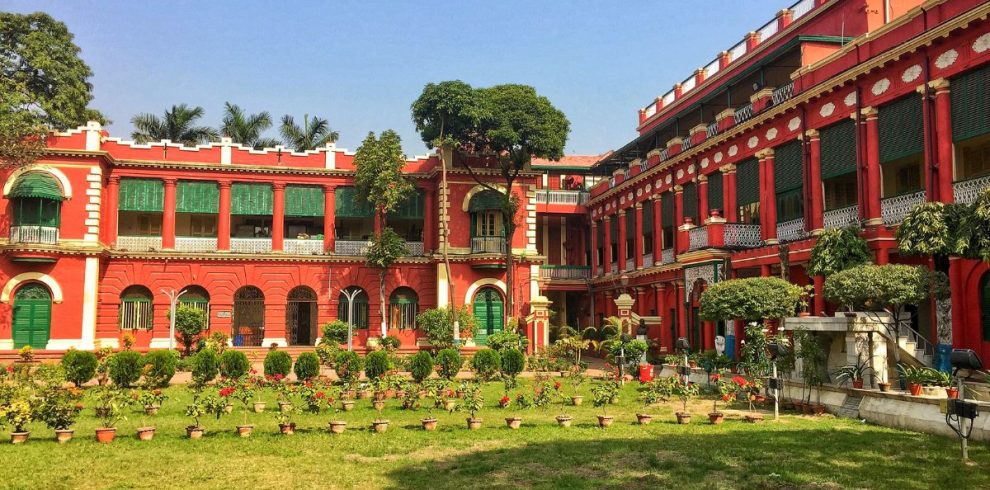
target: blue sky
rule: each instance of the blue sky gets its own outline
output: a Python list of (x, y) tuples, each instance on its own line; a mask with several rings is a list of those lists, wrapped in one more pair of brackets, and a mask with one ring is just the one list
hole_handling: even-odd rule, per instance
[(597, 153), (620, 147), (634, 137), (638, 109), (773, 17), (789, 0), (619, 1), (379, 1), (318, 2), (178, 1), (40, 1), (4, 0), (3, 10), (21, 12), (44, 11), (67, 24), (94, 74), (95, 105), (114, 121), (109, 129), (114, 136), (130, 136), (130, 117), (139, 112), (160, 113), (172, 104), (182, 102), (205, 107), (205, 124), (218, 125), (224, 101), (234, 102), (251, 112), (267, 110), (277, 119), (291, 113), (300, 121), (304, 113), (326, 118), (341, 135), (338, 146), (355, 149), (369, 130), (397, 129), (409, 155), (426, 153), (410, 119), (409, 107), (427, 82), (459, 78), (478, 87), (508, 82), (532, 85), (569, 116), (572, 130), (567, 145), (567, 153)]

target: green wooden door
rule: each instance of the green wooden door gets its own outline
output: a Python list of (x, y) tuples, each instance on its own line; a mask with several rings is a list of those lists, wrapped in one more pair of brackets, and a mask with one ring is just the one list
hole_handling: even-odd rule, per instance
[(486, 345), (488, 335), (503, 331), (503, 303), (502, 298), (499, 292), (492, 288), (483, 288), (475, 294), (473, 304), (473, 311), (476, 323), (476, 329), (474, 337), (475, 341), (478, 345)]
[(49, 291), (43, 285), (31, 283), (22, 287), (15, 294), (13, 309), (13, 321), (12, 336), (15, 349), (28, 345), (36, 349), (45, 349), (50, 336), (51, 314), (52, 299)]

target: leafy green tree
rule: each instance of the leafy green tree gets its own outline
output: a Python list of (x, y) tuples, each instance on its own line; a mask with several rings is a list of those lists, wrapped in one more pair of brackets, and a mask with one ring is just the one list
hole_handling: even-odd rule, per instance
[(198, 106), (191, 108), (185, 104), (172, 105), (171, 110), (166, 110), (162, 117), (153, 114), (143, 113), (135, 116), (130, 120), (135, 129), (130, 136), (138, 143), (144, 143), (165, 140), (190, 146), (208, 142), (218, 138), (218, 132), (213, 128), (206, 126), (195, 126), (196, 122), (203, 116), (204, 112), (203, 108)]
[(205, 328), (206, 324), (206, 319), (205, 312), (198, 308), (180, 303), (176, 308), (175, 329), (176, 334), (183, 345), (186, 356), (190, 355), (192, 346)]
[(855, 227), (826, 229), (820, 234), (811, 252), (808, 270), (808, 274), (814, 276), (829, 276), (835, 273), (855, 266), (872, 263), (872, 255), (865, 240), (860, 234), (859, 228)]
[(965, 238), (960, 235), (962, 223), (971, 211), (969, 206), (962, 204), (947, 204), (940, 202), (927, 202), (916, 206), (907, 214), (897, 230), (898, 250), (905, 255), (928, 255), (932, 256), (936, 270), (947, 274), (949, 269), (949, 257), (957, 254), (960, 240)]
[(43, 13), (19, 14), (0, 11), (0, 165), (7, 167), (22, 166), (33, 162), (41, 155), (45, 147), (44, 140), (49, 130), (61, 130), (84, 125), (88, 119), (107, 122), (100, 113), (87, 107), (92, 98), (92, 87), (89, 81), (92, 71), (79, 56), (80, 51), (66, 25)]
[(256, 114), (247, 114), (237, 105), (226, 101), (224, 114), (219, 131), (223, 135), (230, 137), (234, 142), (257, 149), (270, 148), (282, 143), (274, 138), (268, 138), (261, 136), (265, 131), (273, 126), (270, 114), (266, 110)]
[[(539, 95), (533, 87), (515, 84), (506, 84), (468, 90), (470, 86), (461, 82), (446, 82), (438, 85), (428, 85), (419, 99), (413, 105), (413, 117), (424, 141), (432, 148), (440, 136), (444, 134), (443, 145), (450, 141), (455, 150), (493, 155), (496, 163), (493, 171), (475, 170), (467, 160), (460, 160), (462, 166), (480, 186), (500, 193), (503, 197), (501, 209), (506, 240), (505, 255), (507, 287), (506, 306), (509, 312), (514, 312), (514, 268), (511, 244), (517, 227), (518, 197), (514, 192), (514, 185), (520, 173), (528, 167), (533, 157), (558, 160), (562, 157), (570, 127), (569, 119), (545, 97)], [(501, 179), (501, 189), (489, 181), (493, 175)]]
[[(446, 308), (427, 309), (416, 316), (416, 327), (425, 333), (431, 346), (436, 349), (444, 349), (453, 347), (453, 314)], [(471, 336), (475, 326), (475, 319), (467, 307), (457, 308), (457, 315), (461, 338), (465, 338)]]
[(761, 323), (765, 320), (780, 319), (794, 314), (804, 292), (804, 288), (776, 277), (754, 277), (756, 278), (731, 279), (710, 285), (700, 297), (700, 318), (711, 321), (743, 320)]
[(971, 206), (969, 211), (960, 221), (960, 227), (955, 252), (965, 257), (990, 262), (990, 188), (981, 193)]
[(285, 144), (292, 147), (297, 151), (305, 151), (315, 149), (337, 141), (340, 133), (331, 129), (327, 120), (315, 117), (311, 121), (308, 115), (304, 115), (303, 126), (298, 126), (291, 115), (284, 115), (280, 129)]

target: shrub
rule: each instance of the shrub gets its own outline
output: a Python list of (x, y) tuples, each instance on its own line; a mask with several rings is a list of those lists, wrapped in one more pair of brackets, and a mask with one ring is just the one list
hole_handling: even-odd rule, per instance
[(240, 378), (249, 372), (251, 368), (250, 362), (247, 356), (243, 352), (231, 349), (226, 349), (220, 357), (220, 374), (224, 377), (232, 379)]
[(437, 363), (439, 367), (439, 372), (440, 376), (449, 380), (455, 377), (463, 364), (463, 361), (458, 351), (454, 349), (442, 349), (437, 355)]
[(196, 354), (192, 359), (191, 366), (192, 377), (194, 385), (202, 386), (208, 383), (217, 377), (219, 370), (219, 357), (212, 349), (203, 349)]
[(193, 344), (197, 342), (201, 333), (206, 325), (206, 316), (203, 310), (187, 305), (179, 304), (176, 310), (175, 327), (176, 333), (185, 349), (185, 355), (189, 355)]
[(501, 358), (501, 371), (503, 375), (508, 377), (512, 380), (512, 384), (515, 385), (515, 377), (525, 369), (525, 355), (519, 349), (507, 349), (506, 351), (500, 354)]
[(354, 383), (359, 379), (363, 366), (362, 358), (356, 353), (352, 351), (341, 351), (337, 356), (335, 369), (339, 378), (349, 383)]
[(491, 380), (499, 371), (501, 362), (501, 358), (497, 350), (486, 348), (477, 351), (472, 359), (472, 367), (480, 379), (487, 380)]
[(267, 376), (273, 376), (280, 375), (284, 378), (291, 372), (292, 364), (291, 356), (287, 352), (274, 349), (269, 351), (264, 360), (264, 374)]
[[(417, 328), (425, 333), (430, 344), (434, 347), (440, 349), (445, 349), (453, 346), (453, 324), (450, 313), (446, 308), (427, 309), (415, 317)], [(466, 307), (457, 308), (460, 334), (461, 339), (469, 338), (474, 330), (475, 322), (474, 317)]]
[(416, 383), (421, 383), (431, 375), (434, 369), (434, 363), (432, 355), (426, 351), (421, 351), (410, 357), (408, 362), (409, 370), (413, 378)]
[(298, 380), (309, 380), (317, 377), (320, 373), (320, 364), (319, 359), (314, 352), (303, 352), (297, 358), (294, 368), (294, 372)]
[(487, 337), (486, 342), (489, 347), (499, 352), (503, 352), (507, 349), (512, 349), (525, 350), (528, 345), (528, 339), (524, 336), (516, 332), (507, 330), (505, 331), (497, 332)]
[(112, 355), (108, 361), (108, 374), (113, 383), (122, 388), (130, 388), (133, 384), (137, 382), (141, 375), (142, 365), (142, 356), (139, 352), (125, 350)]
[(60, 363), (65, 371), (66, 379), (77, 386), (81, 386), (93, 378), (95, 374), (98, 360), (96, 356), (93, 352), (70, 349), (64, 355)]
[(168, 386), (177, 369), (178, 359), (178, 353), (171, 350), (155, 350), (147, 353), (144, 358), (144, 368), (145, 382), (150, 386), (156, 388), (163, 388)]
[(338, 354), (340, 350), (338, 344), (331, 342), (326, 342), (322, 341), (316, 346), (315, 351), (320, 363), (328, 367), (333, 368)]
[(393, 352), (398, 350), (401, 345), (401, 341), (397, 336), (391, 335), (387, 335), (381, 339), (381, 344), (382, 348), (389, 352)]
[(322, 341), (339, 345), (347, 342), (348, 336), (348, 324), (340, 320), (335, 320), (322, 325)]
[(754, 277), (741, 279), (731, 279), (712, 284), (705, 290), (700, 299), (700, 318), (711, 321), (742, 320), (762, 322), (766, 319), (778, 319), (794, 315), (805, 291), (802, 287), (776, 277)]
[(365, 359), (365, 373), (369, 379), (376, 380), (387, 373), (391, 367), (391, 361), (387, 352), (382, 350), (369, 353)]

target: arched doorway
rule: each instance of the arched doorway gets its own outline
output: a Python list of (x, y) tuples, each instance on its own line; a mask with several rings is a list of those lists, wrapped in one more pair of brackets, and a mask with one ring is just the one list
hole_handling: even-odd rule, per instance
[(52, 297), (50, 291), (43, 284), (33, 282), (24, 285), (17, 290), (14, 296), (12, 322), (12, 338), (15, 349), (27, 346), (37, 349), (45, 349), (50, 336)]
[(289, 335), (289, 343), (293, 345), (314, 345), (317, 334), (317, 295), (311, 288), (304, 286), (298, 286), (290, 291), (287, 298), (286, 317), (286, 330)]
[(474, 336), (476, 343), (480, 345), (486, 345), (488, 336), (503, 330), (504, 320), (504, 314), (503, 299), (501, 293), (496, 289), (492, 287), (483, 287), (477, 291), (472, 301), (473, 307), (473, 312), (476, 323), (476, 330)]
[(235, 346), (261, 346), (264, 336), (264, 315), (265, 311), (264, 294), (261, 290), (253, 286), (244, 286), (235, 293), (233, 305), (233, 319), (232, 330), (233, 342)]

